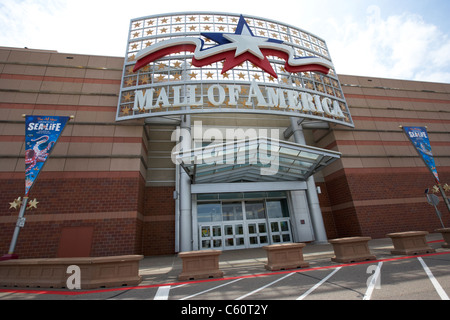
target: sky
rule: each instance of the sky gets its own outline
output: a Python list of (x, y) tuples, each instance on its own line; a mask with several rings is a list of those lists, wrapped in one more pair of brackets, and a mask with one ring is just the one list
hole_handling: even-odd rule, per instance
[(425, 81), (450, 83), (450, 4), (449, 0), (282, 0), (275, 1), (235, 0), (218, 1), (192, 0), (125, 0), (0, 0), (0, 46), (52, 50), (64, 53), (115, 56), (121, 57), (125, 56), (130, 19), (156, 14), (191, 11), (222, 12), (256, 16), (289, 24), (312, 33), (326, 41), (332, 59), (337, 73), (342, 74)]

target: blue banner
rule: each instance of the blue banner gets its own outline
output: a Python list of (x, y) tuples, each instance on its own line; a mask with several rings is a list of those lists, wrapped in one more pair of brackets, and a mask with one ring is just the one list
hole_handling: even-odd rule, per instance
[(66, 124), (70, 117), (60, 116), (33, 116), (27, 115), (26, 118), (25, 141), (26, 145), (25, 158), (25, 171), (26, 175), (25, 180), (25, 196), (27, 196), (36, 179), (45, 163), (53, 148), (65, 127)]
[(425, 127), (403, 127), (403, 129), (406, 134), (418, 153), (422, 158), (424, 162), (434, 176), (437, 183), (439, 183), (439, 179), (429, 139), (427, 131)]

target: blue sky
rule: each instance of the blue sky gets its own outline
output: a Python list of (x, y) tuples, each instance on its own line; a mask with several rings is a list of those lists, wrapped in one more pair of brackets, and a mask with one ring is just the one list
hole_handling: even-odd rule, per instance
[(186, 0), (168, 0), (164, 1), (138, 0), (0, 0), (0, 46), (23, 47), (53, 50), (61, 52), (99, 55), (124, 56), (130, 19), (155, 14), (185, 11), (219, 11), (254, 15), (287, 23), (313, 33), (326, 41), (337, 72), (341, 74), (346, 74), (414, 80), (450, 83), (450, 4), (449, 0), (347, 0), (343, 1), (329, 0), (312, 1), (300, 0), (256, 1), (229, 0), (225, 1)]

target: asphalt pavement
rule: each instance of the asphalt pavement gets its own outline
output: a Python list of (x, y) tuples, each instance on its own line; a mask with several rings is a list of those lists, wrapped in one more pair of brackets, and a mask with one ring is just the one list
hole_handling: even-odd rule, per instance
[[(256, 248), (252, 249), (223, 251), (219, 258), (219, 269), (224, 272), (224, 278), (231, 278), (235, 277), (271, 273), (264, 267), (267, 262), (267, 252), (262, 248)], [(142, 278), (141, 286), (156, 284), (179, 283), (178, 276), (182, 270), (182, 260), (176, 255), (161, 256), (145, 257), (140, 264), (140, 274)], [(332, 244), (328, 243), (324, 244), (319, 244), (309, 243), (303, 249), (304, 260), (310, 263), (310, 268), (328, 266), (339, 265), (339, 263), (332, 262), (331, 258), (335, 255)], [(381, 239), (373, 239), (368, 242), (371, 253), (375, 255), (377, 259), (388, 259), (394, 257), (391, 253), (393, 246), (391, 238), (383, 238)], [(427, 235), (427, 241), (433, 249), (444, 251), (450, 251), (450, 249), (441, 249), (442, 234), (431, 233)]]
[[(185, 296), (180, 295), (180, 299), (184, 299), (193, 294), (198, 295), (205, 286), (205, 292), (223, 286), (233, 287), (233, 283), (245, 279), (258, 279), (251, 284), (263, 288), (268, 284), (272, 285), (271, 279), (276, 279), (274, 283), (282, 280), (295, 270), (276, 271), (272, 272), (265, 269), (267, 261), (267, 253), (262, 247), (253, 249), (223, 251), (219, 259), (219, 268), (224, 274), (222, 278), (186, 281), (180, 281), (178, 277), (182, 270), (182, 260), (177, 254), (161, 256), (146, 257), (140, 261), (140, 274), (142, 281), (139, 285), (134, 287), (102, 288), (90, 290), (49, 289), (39, 288), (0, 288), (0, 300), (123, 300), (150, 300), (169, 299), (169, 294), (176, 294), (175, 288), (187, 286), (178, 292), (188, 289), (190, 285), (199, 284), (192, 293), (186, 292)], [(333, 262), (334, 251), (331, 243), (321, 244), (308, 243), (303, 249), (304, 260), (311, 265), (306, 269), (319, 270), (324, 274), (345, 264)], [(371, 262), (375, 266), (379, 262), (397, 258), (402, 259), (406, 257), (392, 254), (393, 244), (390, 238), (369, 240), (370, 251), (377, 259)], [(438, 253), (450, 253), (450, 249), (442, 248), (442, 234), (427, 234), (427, 242)], [(247, 287), (239, 288), (240, 292), (232, 298), (249, 295), (246, 290), (252, 291)], [(368, 267), (363, 265), (364, 269), (363, 277), (367, 277), (365, 271)], [(349, 270), (349, 277), (353, 276)], [(365, 279), (361, 282), (365, 285)], [(220, 295), (216, 299), (222, 299)]]

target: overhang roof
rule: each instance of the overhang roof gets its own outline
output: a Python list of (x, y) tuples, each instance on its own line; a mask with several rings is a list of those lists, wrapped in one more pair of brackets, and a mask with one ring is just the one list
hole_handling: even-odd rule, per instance
[(191, 178), (193, 183), (212, 183), (288, 181), (304, 181), (313, 174), (319, 171), (334, 161), (340, 158), (341, 153), (333, 151), (264, 137), (212, 145), (175, 153), (177, 161)]

